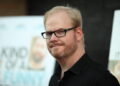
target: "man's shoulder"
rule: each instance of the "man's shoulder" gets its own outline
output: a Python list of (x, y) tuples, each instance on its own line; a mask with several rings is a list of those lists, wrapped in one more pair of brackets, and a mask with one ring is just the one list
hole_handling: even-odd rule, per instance
[[(107, 68), (106, 68), (101, 64), (94, 61), (89, 58), (88, 59), (88, 64), (85, 69), (86, 69), (86, 73), (84, 70), (84, 74), (89, 78), (89, 81), (91, 77), (91, 80), (95, 80), (97, 82), (102, 85), (102, 81), (105, 85), (106, 82), (106, 85), (113, 84), (115, 83), (118, 84), (118, 81), (115, 76), (113, 76)], [(116, 84), (115, 86), (117, 86)]]
[(95, 61), (90, 58), (88, 58), (88, 65), (86, 66), (86, 70), (90, 71), (88, 72), (91, 73), (95, 74), (99, 76), (103, 76), (108, 74), (109, 75), (110, 74), (111, 76), (111, 74), (108, 69), (101, 64)]
[[(103, 65), (93, 60), (93, 59), (91, 59), (91, 57), (86, 53), (82, 56), (82, 58), (80, 58), (80, 60), (72, 67), (75, 68), (72, 70), (76, 71), (81, 74), (82, 73), (82, 74), (87, 74), (88, 73), (88, 74), (91, 74), (92, 76), (95, 75), (95, 76), (104, 76), (105, 74), (110, 74), (109, 71), (107, 70), (107, 68), (104, 67)], [(75, 69), (75, 70), (74, 70)]]

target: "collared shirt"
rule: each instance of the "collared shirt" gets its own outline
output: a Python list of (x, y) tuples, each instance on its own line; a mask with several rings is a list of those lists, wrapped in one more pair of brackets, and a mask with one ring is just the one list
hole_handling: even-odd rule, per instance
[(61, 73), (61, 69), (60, 66), (57, 67), (55, 72), (51, 78), (49, 85), (50, 86), (120, 86), (118, 81), (117, 80), (108, 70), (97, 63), (93, 61), (89, 58), (87, 54), (84, 54), (80, 60), (67, 71), (64, 73), (64, 77), (60, 80)]

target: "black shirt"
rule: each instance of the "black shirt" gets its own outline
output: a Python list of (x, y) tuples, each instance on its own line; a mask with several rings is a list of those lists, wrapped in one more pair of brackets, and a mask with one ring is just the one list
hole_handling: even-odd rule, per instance
[(49, 85), (50, 86), (120, 86), (117, 80), (108, 70), (90, 59), (87, 54), (84, 54), (80, 60), (67, 71), (64, 73), (64, 77), (60, 80), (61, 73), (61, 69), (60, 66), (57, 67), (55, 72), (51, 78)]

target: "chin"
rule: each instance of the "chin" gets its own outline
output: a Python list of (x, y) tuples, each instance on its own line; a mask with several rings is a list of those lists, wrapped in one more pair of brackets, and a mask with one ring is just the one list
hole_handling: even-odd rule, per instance
[(57, 48), (53, 48), (49, 49), (50, 53), (55, 57), (61, 57), (62, 53), (64, 53), (64, 49), (61, 47), (55, 47)]
[(53, 57), (56, 59), (62, 59), (63, 57), (63, 56), (59, 54), (60, 55), (56, 54), (56, 56), (54, 53)]
[(57, 57), (61, 57), (61, 53), (62, 52), (54, 51), (49, 52), (53, 55), (51, 56)]

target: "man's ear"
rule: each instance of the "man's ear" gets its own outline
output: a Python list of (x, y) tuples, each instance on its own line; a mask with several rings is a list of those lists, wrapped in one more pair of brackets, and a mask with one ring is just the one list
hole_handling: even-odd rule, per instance
[(78, 41), (81, 41), (83, 37), (83, 33), (82, 28), (78, 27), (76, 29), (76, 36)]

